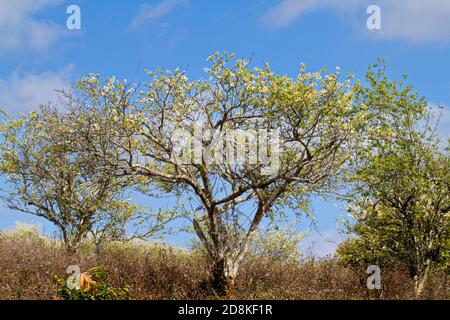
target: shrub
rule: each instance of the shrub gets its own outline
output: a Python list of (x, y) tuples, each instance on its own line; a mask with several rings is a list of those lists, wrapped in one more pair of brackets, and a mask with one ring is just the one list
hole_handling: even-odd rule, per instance
[(58, 296), (65, 300), (111, 300), (124, 299), (128, 298), (130, 287), (127, 285), (120, 289), (116, 289), (108, 282), (108, 278), (104, 267), (100, 266), (92, 268), (86, 273), (82, 273), (80, 276), (80, 288), (71, 288), (68, 284), (68, 279), (61, 278), (57, 276), (53, 277), (58, 284), (57, 292)]
[[(16, 232), (7, 232), (0, 233), (0, 273), (5, 276), (0, 277), (0, 299), (132, 299), (215, 299), (214, 293), (208, 285), (210, 277), (207, 261), (201, 253), (175, 249), (167, 246), (145, 242), (112, 243), (104, 247), (100, 252), (96, 252), (94, 246), (86, 246), (78, 264), (82, 270), (89, 270), (91, 274), (91, 281), (96, 281), (96, 290), (86, 292), (69, 292), (65, 282), (66, 274), (69, 258), (63, 246), (56, 241), (52, 241), (41, 235), (34, 237)], [(414, 285), (407, 272), (402, 266), (394, 265), (382, 268), (382, 290), (368, 290), (366, 286), (366, 266), (347, 266), (336, 259), (328, 258), (320, 259), (310, 258), (297, 261), (275, 261), (267, 257), (253, 255), (244, 261), (237, 278), (234, 299), (412, 299)], [(434, 270), (431, 275), (422, 299), (450, 299), (450, 279), (446, 271)], [(96, 272), (95, 266), (103, 266), (100, 273)], [(61, 281), (55, 281), (53, 275), (57, 275)]]

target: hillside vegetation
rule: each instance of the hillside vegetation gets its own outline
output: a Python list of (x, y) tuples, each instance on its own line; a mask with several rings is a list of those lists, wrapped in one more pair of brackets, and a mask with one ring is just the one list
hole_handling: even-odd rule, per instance
[[(242, 299), (412, 299), (414, 295), (414, 284), (405, 268), (398, 266), (382, 269), (382, 290), (368, 290), (366, 286), (367, 273), (364, 268), (347, 267), (337, 258), (316, 259), (312, 258), (303, 258), (298, 261), (278, 261), (264, 257), (250, 256), (244, 261), (232, 298)], [(160, 244), (147, 242), (111, 243), (97, 253), (92, 243), (85, 241), (80, 250), (80, 267), (83, 272), (95, 266), (104, 266), (109, 283), (116, 288), (130, 286), (128, 299), (216, 299), (217, 297), (209, 286), (210, 272), (204, 255), (199, 251), (190, 252)], [(18, 228), (0, 233), (0, 299), (61, 299), (57, 294), (58, 283), (53, 279), (55, 275), (67, 279), (66, 269), (70, 261), (63, 244), (58, 240), (53, 240), (40, 234), (37, 230), (29, 228)], [(431, 275), (422, 298), (427, 299), (448, 299), (450, 283), (448, 276), (443, 272), (434, 271)]]

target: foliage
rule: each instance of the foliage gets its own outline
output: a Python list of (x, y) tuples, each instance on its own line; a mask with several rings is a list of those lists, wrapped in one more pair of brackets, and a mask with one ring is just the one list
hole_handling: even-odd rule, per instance
[(271, 229), (254, 241), (250, 250), (250, 254), (260, 257), (262, 257), (271, 261), (282, 263), (291, 262), (298, 262), (301, 258), (301, 254), (299, 246), (300, 242), (304, 239), (304, 235), (298, 232), (293, 226), (281, 227), (277, 227)]
[[(76, 254), (81, 243), (89, 234), (93, 236), (98, 246), (107, 241), (130, 239), (125, 231), (127, 226), (146, 227), (145, 236), (154, 235), (162, 230), (164, 225), (174, 214), (153, 213), (142, 209), (124, 198), (126, 190), (132, 185), (130, 177), (117, 175), (114, 167), (104, 165), (96, 155), (83, 149), (89, 137), (78, 125), (83, 116), (77, 111), (63, 113), (48, 106), (41, 106), (40, 112), (33, 111), (27, 116), (22, 115), (15, 119), (6, 116), (0, 127), (0, 137), (2, 141), (0, 149), (0, 169), (5, 179), (6, 187), (2, 189), (2, 198), (10, 208), (33, 214), (46, 219), (53, 223), (59, 230), (68, 250)], [(104, 148), (103, 140), (88, 141)], [(93, 130), (88, 124), (84, 130)]]
[[(368, 290), (366, 286), (366, 268), (351, 268), (344, 266), (333, 259), (309, 259), (294, 263), (269, 260), (258, 256), (250, 255), (244, 260), (237, 278), (233, 298), (241, 300), (266, 299), (375, 299), (410, 299), (414, 297), (412, 280), (402, 266), (393, 266), (382, 269), (382, 290)], [(140, 241), (109, 245), (99, 253), (92, 250), (81, 256), (80, 265), (86, 270), (99, 265), (105, 266), (108, 277), (107, 283), (114, 288), (123, 288), (127, 283), (131, 287), (128, 298), (135, 300), (180, 299), (214, 299), (213, 294), (207, 284), (210, 274), (208, 261), (196, 253), (159, 246), (155, 246), (152, 242)], [(42, 243), (39, 239), (16, 236), (8, 231), (0, 235), (0, 270), (5, 276), (0, 278), (0, 299), (5, 300), (19, 299), (36, 300), (62, 299), (56, 292), (58, 283), (53, 280), (52, 275), (56, 274), (61, 277), (66, 277), (67, 255), (61, 242), (56, 245), (49, 239)], [(422, 299), (450, 299), (449, 291), (450, 277), (440, 270), (431, 273)], [(121, 289), (114, 289), (119, 294)]]
[(10, 208), (33, 214), (45, 218), (56, 225), (60, 231), (69, 251), (76, 252), (80, 243), (96, 224), (103, 220), (118, 219), (124, 222), (130, 219), (134, 208), (128, 203), (120, 199), (125, 182), (111, 175), (111, 170), (106, 170), (96, 167), (96, 162), (90, 154), (80, 152), (70, 143), (71, 129), (63, 115), (54, 110), (43, 107), (41, 113), (31, 112), (29, 116), (22, 116), (18, 119), (10, 119), (6, 118), (0, 128), (2, 143), (0, 150), (0, 168), (5, 177), (7, 187), (2, 190), (2, 197)]
[[(91, 268), (88, 273), (89, 277), (93, 277), (90, 281), (90, 285), (83, 286), (79, 289), (73, 288), (72, 289), (68, 287), (67, 279), (60, 278), (57, 276), (53, 276), (58, 285), (57, 293), (63, 300), (109, 300), (128, 299), (130, 287), (127, 285), (120, 289), (116, 289), (108, 283), (108, 279), (104, 267), (97, 267)], [(86, 276), (86, 273), (81, 275)]]
[[(165, 230), (168, 222), (180, 216), (189, 218), (193, 230), (207, 255), (215, 292), (221, 295), (229, 294), (245, 257), (252, 251), (274, 260), (287, 259), (298, 254), (295, 247), (301, 237), (291, 231), (270, 229), (255, 247), (255, 239), (265, 226), (277, 226), (290, 213), (310, 215), (311, 196), (336, 194), (344, 185), (353, 221), (347, 227), (358, 236), (340, 247), (341, 256), (349, 263), (372, 262), (383, 264), (400, 263), (407, 266), (418, 287), (423, 287), (431, 267), (447, 268), (449, 241), (449, 155), (440, 148), (432, 126), (427, 103), (402, 81), (389, 81), (382, 61), (368, 69), (365, 87), (348, 76), (342, 79), (339, 70), (327, 75), (324, 70), (308, 74), (303, 64), (295, 77), (273, 73), (268, 64), (252, 68), (250, 60), (236, 60), (233, 55), (217, 53), (209, 57), (210, 67), (205, 69), (206, 79), (190, 80), (181, 69), (148, 71), (149, 80), (142, 89), (111, 77), (104, 80), (96, 73), (82, 78), (70, 92), (60, 92), (59, 107), (46, 106), (16, 119), (7, 118), (0, 127), (0, 167), (8, 186), (2, 193), (9, 207), (46, 218), (58, 227), (69, 251), (76, 252), (82, 240), (90, 234), (98, 246), (109, 241), (150, 237)], [(168, 196), (178, 201), (174, 208), (154, 212), (125, 201), (125, 193), (135, 191), (155, 197)], [(131, 236), (126, 231), (131, 224), (135, 229)], [(224, 145), (232, 147), (232, 152), (223, 152)]]
[(371, 86), (361, 92), (360, 99), (375, 112), (369, 117), (371, 125), (368, 131), (368, 135), (354, 160), (351, 181), (354, 187), (352, 200), (349, 207), (352, 218), (348, 230), (358, 236), (342, 245), (339, 251), (343, 259), (348, 262), (360, 262), (387, 265), (394, 263), (407, 265), (412, 278), (416, 280), (417, 295), (423, 287), (431, 267), (448, 265), (448, 257), (450, 232), (450, 158), (448, 154), (439, 149), (439, 142), (435, 136), (426, 102), (410, 91), (412, 87), (388, 81), (383, 69), (379, 67), (378, 72), (369, 71), (367, 79)]
[[(84, 130), (87, 125), (79, 121), (77, 132), (85, 132), (94, 136), (88, 141), (95, 142), (100, 137), (108, 147), (105, 152), (93, 143), (87, 143), (86, 147), (104, 163), (114, 167), (117, 173), (134, 177), (135, 181), (149, 191), (161, 190), (187, 199), (194, 230), (210, 257), (213, 268), (219, 269), (217, 275), (231, 283), (263, 219), (275, 220), (289, 208), (298, 214), (307, 212), (310, 196), (315, 193), (325, 193), (332, 190), (338, 174), (353, 151), (354, 142), (365, 122), (365, 110), (352, 102), (358, 86), (352, 85), (349, 78), (339, 81), (339, 71), (325, 76), (324, 70), (308, 74), (303, 66), (295, 78), (275, 74), (268, 65), (252, 68), (248, 60), (235, 60), (232, 55), (216, 53), (209, 58), (212, 66), (205, 70), (208, 79), (192, 81), (181, 70), (149, 72), (150, 80), (143, 91), (136, 95), (136, 88), (111, 78), (102, 84), (98, 75), (91, 75), (79, 81), (75, 95), (67, 95), (68, 105), (75, 105), (87, 115), (82, 117), (97, 125), (91, 133)], [(266, 131), (275, 130), (279, 135), (281, 147), (269, 146), (261, 161), (228, 164), (219, 155), (216, 136), (220, 140), (228, 130)], [(176, 131), (181, 128), (193, 134), (200, 123), (203, 127), (203, 133), (210, 132), (213, 138), (195, 138), (203, 150), (211, 150), (212, 162), (204, 156), (195, 161), (195, 155), (188, 157), (188, 163), (180, 161)], [(247, 150), (255, 145), (245, 138), (239, 142)], [(253, 212), (245, 212), (244, 206), (254, 208)], [(254, 149), (243, 158), (247, 159), (253, 155)], [(279, 156), (279, 167), (274, 159)], [(267, 171), (268, 167), (277, 170)]]

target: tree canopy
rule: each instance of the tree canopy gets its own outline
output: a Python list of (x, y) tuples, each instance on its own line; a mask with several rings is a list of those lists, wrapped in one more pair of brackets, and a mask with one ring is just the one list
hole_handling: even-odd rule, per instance
[(358, 148), (359, 152), (354, 159), (350, 180), (353, 185), (353, 198), (349, 208), (353, 220), (349, 225), (349, 231), (354, 232), (358, 237), (342, 245), (339, 251), (344, 260), (351, 262), (375, 263), (380, 265), (399, 264), (405, 265), (416, 282), (416, 294), (420, 296), (432, 265), (448, 266), (448, 260), (450, 232), (450, 158), (448, 153), (444, 151), (436, 136), (434, 123), (430, 110), (424, 99), (411, 92), (411, 87), (389, 81), (381, 67), (377, 72), (370, 71), (367, 78), (370, 85), (363, 90), (359, 98), (375, 112), (369, 119), (376, 125), (370, 127), (363, 148)]

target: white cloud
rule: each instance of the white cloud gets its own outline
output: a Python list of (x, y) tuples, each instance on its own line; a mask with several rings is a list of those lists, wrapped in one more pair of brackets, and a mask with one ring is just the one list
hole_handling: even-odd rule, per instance
[(353, 16), (356, 12), (357, 9), (362, 9), (364, 14), (366, 8), (369, 4), (368, 0), (342, 0), (338, 1), (332, 0), (281, 0), (278, 4), (269, 9), (262, 18), (263, 22), (273, 28), (279, 28), (287, 26), (303, 15), (313, 11), (326, 9), (330, 9), (340, 13), (345, 13)]
[(55, 72), (50, 71), (37, 74), (33, 73), (26, 73), (22, 74), (17, 70), (12, 73), (8, 78), (4, 79), (0, 78), (0, 107), (10, 113), (22, 112), (26, 112), (38, 107), (40, 104), (44, 104), (50, 102), (55, 102), (57, 98), (57, 92), (54, 90), (68, 89), (70, 86), (70, 76), (73, 69), (73, 65), (69, 65)]
[(334, 254), (337, 247), (346, 237), (339, 233), (337, 229), (329, 229), (320, 233), (316, 231), (313, 231), (307, 235), (300, 245), (300, 248), (304, 254), (308, 255), (312, 255), (320, 257), (323, 257)]
[[(330, 0), (281, 0), (278, 4), (268, 10), (265, 14), (262, 19), (265, 24), (274, 28), (279, 28), (287, 26), (306, 13), (317, 10), (331, 10), (345, 17), (347, 21), (351, 21), (353, 25), (361, 29), (355, 30), (370, 36), (381, 39), (400, 39), (415, 43), (440, 42), (450, 42), (450, 30), (449, 26), (450, 16), (450, 1), (440, 0), (430, 0), (426, 1), (420, 0), (343, 0), (338, 1)], [(365, 20), (368, 16), (366, 12), (367, 7), (373, 4), (378, 5), (381, 10), (381, 19), (382, 29), (369, 31), (366, 28)]]
[(148, 22), (159, 22), (162, 18), (166, 16), (170, 13), (177, 7), (181, 5), (187, 5), (189, 1), (185, 0), (163, 0), (154, 6), (146, 4), (142, 5), (137, 15), (133, 19), (130, 26), (135, 27), (141, 25)]
[(47, 48), (62, 36), (63, 28), (47, 20), (42, 20), (35, 18), (36, 13), (44, 9), (58, 4), (62, 0), (0, 0), (0, 53), (13, 50), (25, 49), (26, 50), (42, 50)]
[(398, 38), (418, 43), (433, 42), (450, 42), (450, 30), (449, 26), (450, 16), (450, 1), (434, 0), (429, 0), (425, 1), (419, 0), (402, 0), (392, 1), (385, 0), (380, 1), (383, 29), (379, 34), (373, 33), (379, 37), (391, 39)]
[(283, 27), (286, 26), (294, 21), (299, 17), (306, 12), (316, 9), (318, 4), (319, 4), (317, 0), (306, 0), (302, 1), (296, 0), (283, 0), (277, 5), (271, 8), (265, 15), (263, 19), (266, 23), (275, 28)]

